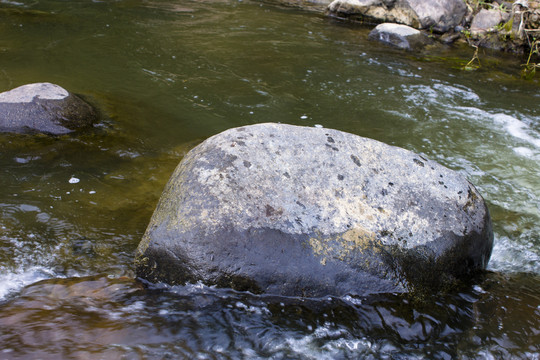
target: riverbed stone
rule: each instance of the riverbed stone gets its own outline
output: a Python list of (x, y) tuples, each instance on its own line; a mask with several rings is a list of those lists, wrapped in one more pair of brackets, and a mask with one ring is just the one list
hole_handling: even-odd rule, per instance
[(415, 153), (370, 139), (332, 129), (266, 123), (231, 129), (211, 137), (190, 151), (179, 164), (168, 182), (137, 250), (135, 263), (137, 276), (152, 282), (163, 282), (171, 284), (201, 283), (249, 291), (292, 296), (359, 295), (439, 289), (486, 266), (491, 253), (493, 238), (490, 217), (485, 202), (474, 186), (458, 173)]
[(93, 107), (76, 95), (57, 85), (49, 83), (34, 83), (21, 86), (6, 92), (0, 93), (0, 132), (35, 132), (59, 135), (69, 133), (75, 130), (91, 126), (97, 119), (97, 115)]
[(328, 7), (328, 13), (336, 16), (357, 19), (367, 22), (373, 22), (377, 23), (388, 22), (398, 23), (414, 27), (420, 29), (428, 29), (440, 33), (444, 33), (453, 29), (462, 22), (467, 12), (467, 8), (463, 0), (334, 0)]
[(369, 34), (369, 39), (381, 42), (381, 43), (406, 50), (418, 50), (433, 42), (428, 36), (422, 32), (409, 26), (405, 25), (390, 23), (384, 23), (376, 26)]

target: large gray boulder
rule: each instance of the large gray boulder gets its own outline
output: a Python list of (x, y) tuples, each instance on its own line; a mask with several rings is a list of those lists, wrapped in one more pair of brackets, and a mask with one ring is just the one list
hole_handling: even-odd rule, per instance
[(467, 8), (463, 0), (334, 0), (328, 7), (328, 12), (339, 17), (346, 17), (359, 18), (364, 21), (380, 23), (385, 22), (391, 22), (398, 23), (421, 29), (429, 29), (441, 33), (447, 32), (453, 29), (462, 22), (467, 12)]
[(80, 98), (57, 85), (49, 83), (35, 83), (21, 86), (6, 92), (0, 93), (0, 132), (38, 132), (52, 134), (65, 134), (81, 128), (91, 126), (97, 119), (97, 114), (91, 106)]
[(280, 124), (260, 124), (232, 129), (211, 137), (190, 151), (181, 162), (169, 180), (137, 251), (136, 275), (149, 281), (176, 284), (196, 282), (254, 292), (296, 296), (353, 295), (388, 292), (405, 292), (421, 289), (437, 289), (486, 266), (491, 253), (493, 237), (490, 218), (486, 205), (474, 186), (459, 174), (417, 154), (373, 140), (331, 129), (302, 127)]

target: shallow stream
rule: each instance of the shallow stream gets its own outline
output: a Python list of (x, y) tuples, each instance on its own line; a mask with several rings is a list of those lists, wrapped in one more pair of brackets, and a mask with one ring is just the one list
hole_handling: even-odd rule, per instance
[[(48, 81), (81, 95), (101, 110), (102, 120), (93, 130), (66, 136), (0, 134), (0, 359), (419, 359), (540, 359), (540, 82), (520, 79), (521, 58), (480, 52), (481, 68), (475, 71), (461, 70), (474, 54), (467, 46), (438, 46), (416, 53), (400, 52), (366, 40), (370, 27), (343, 23), (313, 12), (267, 2), (228, 0), (173, 1), (1, 0), (0, 5), (0, 92), (28, 83)], [(202, 140), (227, 128), (263, 122), (279, 122), (309, 126), (321, 125), (372, 138), (418, 152), (459, 172), (473, 182), (488, 202), (494, 224), (495, 245), (488, 273), (448, 295), (436, 294), (420, 303), (393, 294), (362, 298), (297, 299), (255, 295), (193, 284), (181, 287), (146, 287), (134, 280), (133, 256), (163, 187), (183, 155)]]

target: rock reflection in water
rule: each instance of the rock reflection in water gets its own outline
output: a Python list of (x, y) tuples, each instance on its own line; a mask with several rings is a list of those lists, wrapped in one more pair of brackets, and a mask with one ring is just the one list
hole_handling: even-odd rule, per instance
[(209, 288), (201, 285), (150, 287), (128, 278), (111, 279), (105, 276), (42, 281), (26, 287), (18, 297), (0, 306), (0, 343), (10, 345), (3, 348), (1, 355), (10, 359), (29, 358), (136, 358), (265, 359), (294, 359), (403, 358), (471, 359), (493, 356), (497, 358), (526, 358), (537, 353), (540, 336), (535, 330), (539, 326), (540, 280), (537, 275), (519, 274), (508, 276), (490, 273), (471, 285), (464, 286), (459, 293), (434, 296), (420, 301), (397, 295), (381, 295), (362, 298), (336, 298), (308, 299), (261, 296), (224, 289)]

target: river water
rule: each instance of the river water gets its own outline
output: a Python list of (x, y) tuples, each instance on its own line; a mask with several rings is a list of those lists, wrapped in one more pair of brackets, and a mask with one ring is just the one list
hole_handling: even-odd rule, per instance
[[(101, 110), (102, 121), (90, 131), (62, 137), (0, 134), (0, 359), (383, 359), (540, 359), (540, 88), (538, 78), (528, 81), (520, 79), (520, 59), (480, 52), (481, 68), (475, 71), (462, 70), (474, 52), (466, 46), (438, 46), (414, 53), (399, 52), (367, 40), (368, 27), (342, 23), (312, 12), (265, 2), (229, 0), (172, 1), (6, 0), (0, 1), (0, 90), (4, 91), (26, 83), (49, 81), (82, 95)], [(391, 294), (361, 298), (300, 299), (263, 296), (206, 287), (200, 284), (173, 287), (144, 285), (134, 279), (133, 255), (165, 183), (182, 156), (203, 139), (229, 128), (263, 121), (336, 128), (416, 151), (462, 173), (476, 185), (489, 204), (494, 224), (495, 245), (488, 272), (450, 294), (436, 294), (419, 302)]]

